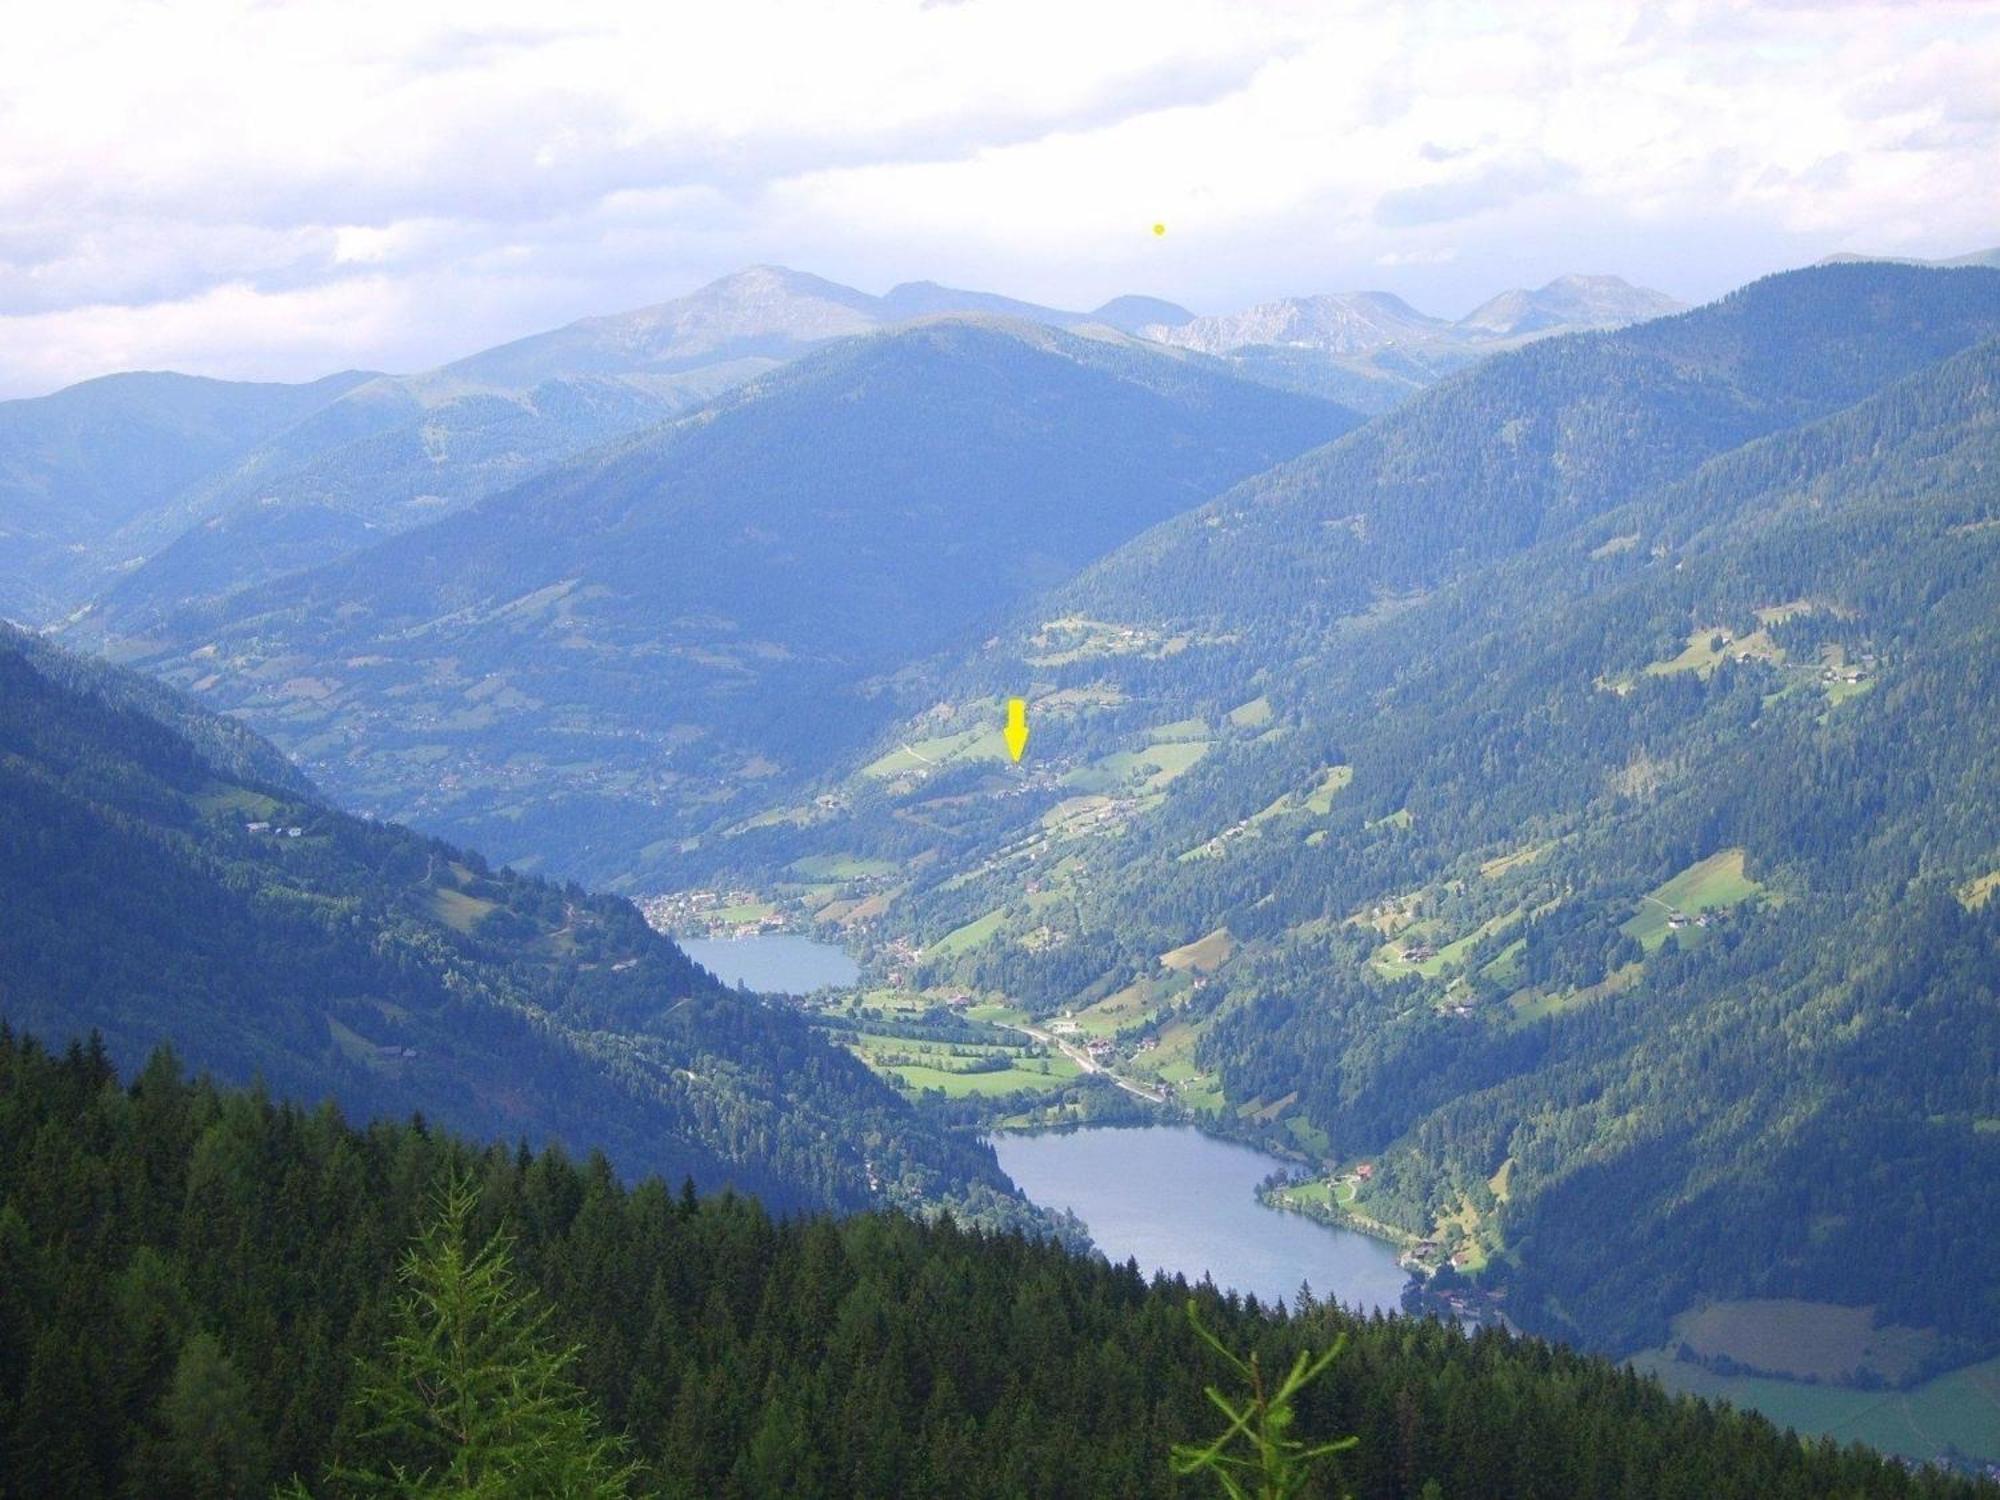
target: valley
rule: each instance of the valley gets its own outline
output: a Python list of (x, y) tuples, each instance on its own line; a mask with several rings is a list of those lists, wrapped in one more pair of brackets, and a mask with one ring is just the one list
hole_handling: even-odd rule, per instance
[[(1786, 417), (1740, 387), (1717, 406), (1721, 445), (1609, 483), (1605, 511), (1560, 498), (1564, 523), (1465, 559), (1476, 497), (1533, 491), (1543, 477), (1505, 468), (1461, 493), (1459, 517), (1432, 540), (1367, 521), (1364, 462), (1396, 462), (1396, 422), (1444, 424), (1448, 406), (1497, 421), (1516, 370), (1506, 359), (1313, 457), (1317, 466), (1161, 526), (1048, 596), (938, 680), (937, 704), (858, 751), (781, 817), (732, 820), (685, 851), (688, 866), (756, 879), (818, 857), (901, 863), (824, 897), (824, 924), (934, 1006), (959, 993), (1072, 1045), (1211, 1129), (1292, 1155), (1336, 1186), (1298, 1207), (1437, 1249), (1524, 1323), (1640, 1355), (1698, 1298), (1819, 1297), (1838, 1307), (1877, 1301), (1885, 1323), (1956, 1330), (1946, 1366), (1990, 1350), (1993, 1333), (1959, 1285), (1987, 1285), (1975, 1214), (1937, 1217), (1932, 1192), (1968, 1206), (1992, 1171), (1987, 1045), (1990, 932), (1964, 924), (1991, 861), (1984, 731), (1925, 709), (1984, 689), (1946, 684), (1990, 652), (1991, 556), (1974, 542), (1994, 501), (1986, 465), (1993, 287), (1959, 282), (1966, 351), (1920, 369), (1891, 354), (1879, 390), (1788, 388)], [(930, 1071), (906, 1078), (958, 1091), (960, 1116), (1027, 1125), (1126, 1109), (1043, 1074), (1009, 1093), (1013, 1062), (974, 1085)], [(1951, 1099), (1858, 1188), (1843, 1185), (1846, 1144), (1943, 1089)], [(1019, 768), (989, 748), (1001, 695), (1026, 684), (1038, 737)], [(1867, 843), (1838, 832), (1853, 793), (1797, 772), (1813, 764), (1874, 787)], [(1375, 568), (1391, 591), (1335, 608), (1310, 583)], [(1628, 420), (1643, 426), (1691, 397), (1673, 368)], [(1925, 894), (1912, 905), (1866, 893), (1895, 860)], [(1778, 309), (1840, 286), (1808, 278), (1752, 291)], [(1865, 1020), (1866, 996), (1896, 995), (1897, 1042)], [(1699, 313), (1648, 337), (1689, 359)], [(1804, 1050), (1773, 1070), (1761, 1039), (1776, 1031)], [(1749, 292), (1716, 319), (1746, 328), (1759, 317)], [(1797, 1192), (1814, 1202), (1809, 1231), (1784, 1231)], [(1786, 368), (1785, 335), (1741, 368)], [(1921, 1286), (1887, 1269), (1906, 1254), (1925, 1266)]]
[[(1989, 389), (2000, 328), (2000, 275), (1842, 266), (1782, 276), (1679, 318), (1507, 350), (1373, 420), (1111, 331), (961, 315), (797, 351), (710, 406), (335, 561), (179, 610), (158, 634), (100, 639), (112, 654), (275, 733), (345, 801), (488, 845), (502, 869), (580, 877), (639, 897), (650, 923), (736, 984), (782, 993), (817, 1068), (837, 1059), (905, 1117), (893, 1149), (872, 1123), (835, 1150), (837, 1193), (1011, 1222), (1034, 1214), (966, 1144), (977, 1134), (1182, 1123), (1289, 1163), (1267, 1204), (1379, 1242), (1433, 1279), (1421, 1306), (1498, 1318), (1699, 1379), (1745, 1379), (1671, 1333), (1702, 1306), (1793, 1300), (1929, 1332), (1922, 1363), (1869, 1376), (1912, 1388), (1991, 1356), (1980, 1237), (1925, 1218), (1997, 1174), (1979, 1048), (1881, 1051), (1864, 1008), (1887, 993), (1915, 1035), (1981, 1034), (1990, 744), (1978, 718), (1940, 732), (1961, 665), (1990, 655)], [(331, 1051), (375, 1092), (431, 1071), (436, 1044), (379, 1031), (342, 1007), (326, 1023)], [(423, 916), (464, 941), (507, 925), (492, 875), (456, 855), (422, 895)], [(591, 1055), (702, 1091), (704, 1071), (667, 1064), (625, 1017), (582, 1017)], [(1929, 1123), (1851, 1185), (1836, 1166), (1862, 1122), (1906, 1116), (1919, 1095)], [(313, 822), (260, 792), (200, 804), (281, 831)], [(1016, 764), (1000, 730), (1007, 699), (1024, 696), (1034, 736)], [(1870, 786), (1866, 825), (1833, 813)], [(1942, 1274), (1914, 1283), (1896, 1270), (1914, 1255)], [(1925, 896), (1891, 901), (1890, 869)]]
[(2000, 1), (1534, 6), (1121, 3), (489, 7), (82, 3), (20, 12), (0, 60), (0, 1500), (1198, 1500), (2000, 1500), (2000, 248)]

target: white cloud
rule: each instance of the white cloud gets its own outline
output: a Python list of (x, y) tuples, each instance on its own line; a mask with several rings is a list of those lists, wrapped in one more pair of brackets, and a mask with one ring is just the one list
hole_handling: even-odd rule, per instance
[(2000, 239), (2000, 4), (1580, 3), (1484, 13), (1443, 0), (1378, 5), (1165, 0), (980, 0), (953, 5), (744, 1), (727, 6), (384, 0), (268, 5), (253, 0), (75, 1), (14, 14), (0, 75), (0, 393), (19, 393), (128, 363), (302, 377), (336, 363), (425, 364), (568, 317), (661, 299), (752, 259), (791, 263), (870, 286), (923, 275), (1076, 305), (1139, 289), (1215, 306), (1378, 279), (1440, 312), (1468, 306), (1500, 286), (1576, 269), (1617, 271), (1689, 296), (1838, 248), (1948, 254)]

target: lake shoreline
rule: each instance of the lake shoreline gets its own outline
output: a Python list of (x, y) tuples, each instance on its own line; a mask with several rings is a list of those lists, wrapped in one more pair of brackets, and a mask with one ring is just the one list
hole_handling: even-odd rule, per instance
[(1391, 1312), (1399, 1310), (1406, 1278), (1391, 1249), (1377, 1239), (1284, 1212), (1260, 1200), (1256, 1188), (1280, 1162), (1266, 1151), (1178, 1122), (1142, 1125), (1094, 1125), (985, 1133), (1005, 1173), (1039, 1208), (1074, 1211), (1112, 1262), (1135, 1259), (1145, 1268), (1213, 1282), (1269, 1300), (1294, 1297), (1303, 1281), (1321, 1297)]

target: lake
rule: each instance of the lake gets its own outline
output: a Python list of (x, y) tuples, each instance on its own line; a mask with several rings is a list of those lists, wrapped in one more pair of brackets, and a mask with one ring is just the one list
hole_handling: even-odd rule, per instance
[(1099, 1248), (1116, 1263), (1134, 1257), (1149, 1276), (1156, 1268), (1197, 1280), (1206, 1271), (1220, 1287), (1256, 1294), (1261, 1300), (1290, 1299), (1305, 1279), (1318, 1297), (1365, 1308), (1396, 1309), (1406, 1277), (1389, 1244), (1267, 1207), (1254, 1197), (1257, 1185), (1283, 1162), (1258, 1150), (1208, 1137), (1189, 1125), (1130, 1128), (1095, 1127), (1060, 1133), (996, 1135), (992, 1141), (1002, 1167), (1032, 1201), (1051, 1209), (1070, 1208), (1084, 1221)]
[(826, 986), (845, 987), (857, 982), (860, 967), (839, 946), (789, 934), (767, 934), (743, 938), (679, 940), (679, 945), (690, 957), (731, 985), (742, 984), (753, 990), (768, 993), (805, 994)]

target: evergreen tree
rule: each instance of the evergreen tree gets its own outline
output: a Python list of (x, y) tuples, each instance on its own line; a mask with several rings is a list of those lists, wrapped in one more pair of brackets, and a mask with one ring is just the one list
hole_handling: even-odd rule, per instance
[(386, 1355), (363, 1369), (350, 1412), (351, 1454), (331, 1470), (332, 1487), (342, 1495), (563, 1497), (568, 1500), (600, 1500), (625, 1495), (637, 1470), (623, 1459), (623, 1442), (600, 1431), (597, 1412), (569, 1375), (579, 1348), (557, 1346), (547, 1335), (549, 1312), (513, 1275), (510, 1238), (498, 1231), (476, 1250), (468, 1246), (468, 1229), (478, 1198), (468, 1179), (453, 1174), (438, 1194), (434, 1217), (398, 1271), (403, 1286)]

